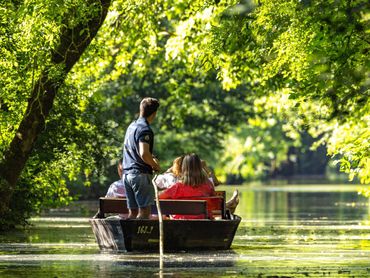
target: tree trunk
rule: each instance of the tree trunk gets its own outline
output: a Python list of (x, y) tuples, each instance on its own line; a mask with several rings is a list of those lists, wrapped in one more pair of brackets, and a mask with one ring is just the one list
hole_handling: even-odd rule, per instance
[[(44, 70), (33, 88), (29, 99), (27, 108), (19, 127), (0, 165), (0, 218), (6, 214), (9, 210), (9, 202), (17, 182), (28, 159), (39, 134), (45, 129), (45, 121), (49, 113), (53, 106), (54, 99), (67, 74), (78, 60), (91, 41), (96, 35), (106, 16), (111, 0), (90, 0), (89, 5), (94, 9), (99, 6), (101, 11), (87, 21), (82, 22), (73, 27), (68, 27), (68, 21), (72, 19), (70, 14), (66, 14), (64, 19), (65, 23), (61, 31), (59, 45), (51, 52), (51, 65)], [(56, 67), (61, 73), (61, 75), (50, 74)]]

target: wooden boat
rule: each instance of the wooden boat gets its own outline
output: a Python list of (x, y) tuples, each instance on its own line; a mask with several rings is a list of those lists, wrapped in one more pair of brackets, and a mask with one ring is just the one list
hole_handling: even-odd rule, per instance
[[(168, 251), (209, 250), (225, 250), (230, 248), (241, 218), (235, 215), (231, 215), (226, 212), (224, 198), (219, 196), (217, 197), (197, 198), (197, 200), (160, 200), (161, 211), (163, 215), (171, 215), (175, 214), (190, 215), (203, 215), (204, 219), (187, 219), (181, 220), (163, 219), (164, 241), (164, 250)], [(90, 220), (91, 225), (98, 244), (101, 250), (110, 251), (138, 251), (143, 252), (158, 251), (159, 247), (159, 221), (155, 219), (142, 220), (132, 219), (124, 219), (117, 217), (105, 217), (105, 213), (115, 213), (124, 214), (128, 212), (125, 198), (100, 198), (100, 208), (98, 214)], [(152, 206), (152, 213), (156, 214), (156, 207)], [(212, 214), (214, 219), (209, 219), (211, 213)]]

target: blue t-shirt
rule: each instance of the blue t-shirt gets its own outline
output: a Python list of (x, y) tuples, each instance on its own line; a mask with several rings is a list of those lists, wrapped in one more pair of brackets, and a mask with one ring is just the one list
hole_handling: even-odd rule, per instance
[(147, 121), (144, 117), (139, 117), (136, 121), (132, 122), (128, 128), (125, 135), (123, 153), (123, 174), (139, 172), (142, 173), (147, 173), (152, 174), (152, 167), (144, 162), (140, 155), (139, 148), (139, 142), (143, 142), (149, 144), (149, 149), (151, 153), (153, 152), (154, 134)]

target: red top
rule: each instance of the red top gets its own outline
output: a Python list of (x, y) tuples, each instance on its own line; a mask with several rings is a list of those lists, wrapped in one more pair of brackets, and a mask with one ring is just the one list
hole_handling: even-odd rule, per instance
[[(209, 183), (202, 184), (196, 187), (193, 187), (189, 185), (184, 184), (178, 181), (177, 183), (160, 193), (159, 198), (162, 199), (184, 199), (192, 197), (206, 197), (215, 196), (215, 191), (213, 186)], [(177, 219), (200, 219), (204, 218), (204, 215), (173, 215), (172, 218)]]

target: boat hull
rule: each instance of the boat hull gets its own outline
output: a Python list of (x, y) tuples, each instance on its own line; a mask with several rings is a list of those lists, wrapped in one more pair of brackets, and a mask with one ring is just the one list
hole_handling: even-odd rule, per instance
[[(164, 248), (166, 251), (209, 250), (225, 250), (230, 248), (237, 229), (241, 219), (237, 215), (231, 220), (227, 219), (217, 220), (163, 220), (164, 236)], [(106, 219), (89, 219), (98, 244), (101, 250), (109, 251), (141, 251), (145, 252), (158, 251), (159, 247), (159, 224), (158, 220), (129, 220), (104, 218)]]

